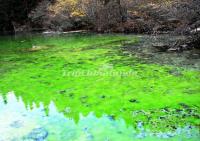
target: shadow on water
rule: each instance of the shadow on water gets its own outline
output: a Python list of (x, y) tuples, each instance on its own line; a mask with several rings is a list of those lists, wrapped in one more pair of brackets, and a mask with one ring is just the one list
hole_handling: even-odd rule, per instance
[[(166, 46), (172, 47), (177, 41), (178, 40), (184, 39), (188, 37), (184, 36), (177, 36), (169, 35), (165, 34), (167, 35), (138, 35), (137, 37), (141, 38), (140, 39), (138, 43), (134, 45), (126, 47), (123, 48), (124, 52), (127, 52), (132, 54), (143, 60), (148, 63), (155, 63), (163, 65), (169, 65), (178, 66), (180, 67), (200, 70), (200, 50), (198, 49), (187, 50), (178, 52), (178, 51), (173, 52), (167, 51), (167, 47), (166, 48), (166, 50), (162, 50), (162, 47)], [(155, 46), (159, 46), (160, 45), (161, 46), (160, 48), (156, 48)]]
[[(54, 141), (65, 141), (63, 140), (72, 141), (124, 141), (124, 140), (128, 141), (145, 140), (152, 141), (164, 139), (167, 140), (199, 140), (199, 130), (191, 126), (186, 126), (181, 128), (177, 128), (175, 131), (163, 132), (152, 132), (144, 127), (142, 122), (138, 122), (137, 127), (135, 128), (126, 125), (125, 121), (122, 119), (113, 119), (112, 117), (105, 114), (100, 117), (96, 117), (92, 112), (85, 116), (79, 113), (79, 120), (77, 121), (72, 117), (66, 117), (63, 113), (58, 111), (54, 103), (52, 101), (48, 106), (48, 113), (45, 112), (45, 105), (41, 102), (38, 108), (33, 102), (33, 105), (26, 105), (23, 101), (21, 97), (17, 98), (13, 92), (7, 94), (6, 98), (1, 96), (0, 97), (0, 141), (9, 141), (13, 140), (18, 141), (41, 141), (45, 140)], [(68, 112), (73, 109), (67, 108)]]

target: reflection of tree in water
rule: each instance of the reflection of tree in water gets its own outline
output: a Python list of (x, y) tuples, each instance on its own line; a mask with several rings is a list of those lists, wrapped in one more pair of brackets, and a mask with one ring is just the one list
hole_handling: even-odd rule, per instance
[[(90, 140), (95, 140), (116, 139), (130, 141), (140, 138), (149, 139), (147, 138), (158, 139), (164, 138), (179, 139), (197, 139), (199, 136), (199, 131), (191, 126), (186, 126), (183, 128), (179, 128), (172, 132), (152, 132), (145, 129), (142, 122), (137, 123), (136, 130), (129, 126), (127, 126), (123, 119), (118, 119), (114, 120), (112, 116), (104, 115), (97, 117), (91, 112), (84, 116), (80, 112), (78, 116), (78, 120), (74, 117), (63, 115), (63, 112), (59, 112), (53, 102), (47, 105), (43, 105), (43, 102), (37, 105), (33, 102), (30, 106), (25, 104), (21, 97), (16, 97), (14, 93), (8, 93), (6, 97), (7, 103), (5, 103), (5, 99), (0, 96), (0, 108), (1, 106), (0, 115), (0, 124), (1, 122), (0, 131), (1, 136), (0, 139), (4, 140), (8, 140), (35, 139), (33, 140), (55, 139), (58, 141), (65, 139), (73, 139), (77, 141), (85, 139)], [(72, 111), (68, 108), (66, 112)], [(43, 112), (47, 112), (46, 114)]]

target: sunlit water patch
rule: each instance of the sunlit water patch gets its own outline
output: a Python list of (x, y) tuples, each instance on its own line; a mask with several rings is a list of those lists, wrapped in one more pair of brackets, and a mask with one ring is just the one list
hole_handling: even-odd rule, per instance
[(174, 131), (162, 132), (152, 132), (144, 127), (142, 122), (138, 122), (137, 126), (138, 127), (134, 128), (126, 124), (126, 123), (123, 119), (119, 119), (115, 120), (111, 117), (106, 114), (100, 117), (96, 117), (92, 112), (86, 116), (84, 116), (80, 113), (78, 122), (71, 118), (67, 117), (62, 113), (58, 112), (53, 102), (52, 101), (48, 107), (48, 113), (45, 112), (43, 104), (41, 102), (39, 107), (33, 104), (31, 108), (25, 105), (21, 97), (17, 98), (13, 92), (7, 94), (6, 98), (0, 97), (0, 141), (125, 141), (148, 140), (181, 140), (179, 141), (188, 140), (198, 140), (200, 136), (199, 131), (195, 128), (191, 126), (186, 126), (182, 128), (178, 128)]

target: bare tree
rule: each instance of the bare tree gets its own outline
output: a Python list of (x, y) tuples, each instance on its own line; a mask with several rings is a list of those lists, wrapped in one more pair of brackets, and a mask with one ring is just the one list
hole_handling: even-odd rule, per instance
[(84, 5), (85, 12), (91, 22), (94, 26), (94, 29), (98, 31), (99, 32), (107, 32), (126, 20), (126, 7), (122, 4), (120, 0), (89, 0), (89, 2)]

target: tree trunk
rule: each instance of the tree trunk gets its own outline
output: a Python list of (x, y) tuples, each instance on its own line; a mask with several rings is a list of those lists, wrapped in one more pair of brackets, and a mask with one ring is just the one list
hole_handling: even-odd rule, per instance
[(102, 2), (102, 6), (100, 7), (98, 11), (96, 11), (96, 30), (99, 32), (108, 32), (124, 21), (126, 20), (125, 15), (126, 11), (125, 8), (122, 7), (120, 2), (122, 1), (118, 0), (103, 0), (105, 1), (100, 1)]

